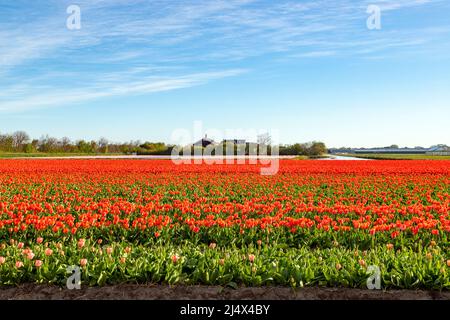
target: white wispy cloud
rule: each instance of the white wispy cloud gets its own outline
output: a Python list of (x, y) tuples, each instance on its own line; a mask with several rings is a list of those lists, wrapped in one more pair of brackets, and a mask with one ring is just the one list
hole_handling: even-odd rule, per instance
[(276, 54), (287, 59), (309, 59), (345, 55), (368, 58), (372, 55), (380, 57), (390, 52), (420, 48), (433, 41), (437, 43), (449, 35), (446, 26), (416, 30), (384, 30), (378, 33), (369, 32), (364, 24), (367, 18), (366, 8), (370, 4), (376, 4), (388, 14), (423, 6), (444, 6), (443, 0), (386, 0), (342, 1), (314, 0), (299, 1), (289, 0), (276, 1), (258, 0), (213, 0), (205, 1), (183, 0), (78, 0), (82, 14), (82, 30), (70, 31), (65, 28), (66, 9), (72, 0), (48, 0), (48, 7), (24, 6), (22, 2), (12, 3), (3, 11), (0, 3), (0, 112), (21, 112), (32, 109), (58, 106), (105, 97), (149, 93), (190, 87), (241, 74), (243, 62), (268, 54)]
[(441, 1), (439, 0), (376, 0), (378, 1), (373, 1), (372, 3), (380, 6), (381, 10), (385, 11), (396, 10), (404, 8), (418, 6), (431, 3), (433, 2), (436, 3)]
[(199, 73), (173, 77), (168, 77), (164, 78), (154, 77), (143, 78), (138, 81), (124, 82), (116, 78), (104, 79), (100, 82), (84, 87), (74, 89), (68, 88), (61, 90), (45, 90), (38, 93), (35, 89), (31, 93), (19, 85), (9, 88), (8, 97), (14, 97), (3, 102), (0, 94), (0, 111), (9, 113), (13, 112), (30, 110), (43, 107), (52, 107), (82, 102), (102, 98), (118, 96), (144, 94), (167, 91), (201, 85), (210, 81), (227, 77), (235, 76), (246, 72), (246, 70), (239, 69), (216, 72)]
[(334, 51), (314, 51), (310, 52), (307, 52), (299, 54), (293, 55), (290, 57), (297, 58), (308, 58), (323, 57), (327, 57), (335, 55), (337, 53)]

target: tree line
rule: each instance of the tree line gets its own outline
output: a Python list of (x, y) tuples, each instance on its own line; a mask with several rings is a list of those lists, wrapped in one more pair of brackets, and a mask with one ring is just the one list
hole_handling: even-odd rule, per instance
[[(96, 154), (127, 154), (150, 155), (170, 155), (175, 146), (166, 144), (162, 142), (148, 142), (132, 141), (124, 143), (117, 143), (111, 142), (104, 138), (89, 141), (81, 139), (74, 141), (67, 137), (59, 139), (45, 135), (38, 139), (31, 139), (29, 135), (24, 131), (17, 131), (10, 134), (0, 134), (0, 152), (23, 153), (61, 153)], [(324, 143), (320, 142), (311, 142), (307, 143), (298, 143), (290, 145), (278, 145), (279, 155), (299, 155), (316, 156), (327, 153), (327, 149)], [(250, 150), (249, 146), (246, 145), (245, 154), (249, 154)], [(192, 148), (193, 155), (196, 148)], [(268, 146), (269, 152), (270, 155), (270, 146)], [(203, 153), (205, 148), (201, 148)]]
[(67, 137), (64, 137), (60, 139), (45, 135), (38, 139), (31, 139), (29, 135), (23, 131), (17, 131), (11, 134), (0, 134), (0, 152), (34, 153), (42, 152), (43, 153), (101, 153), (105, 154), (110, 153), (131, 153), (136, 152), (140, 147), (140, 141), (125, 143), (113, 143), (104, 138), (97, 140), (93, 140), (87, 141), (82, 139), (73, 141)]
[(297, 143), (290, 145), (279, 146), (279, 155), (296, 155), (315, 156), (319, 156), (327, 153), (327, 148), (324, 142), (312, 141), (314, 142), (302, 143)]

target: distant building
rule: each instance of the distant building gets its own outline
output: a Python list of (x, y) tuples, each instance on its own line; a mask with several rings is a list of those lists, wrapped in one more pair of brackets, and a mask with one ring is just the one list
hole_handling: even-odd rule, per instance
[(338, 148), (340, 149), (335, 148), (329, 149), (329, 153), (343, 153), (366, 154), (419, 154), (442, 155), (450, 155), (450, 147), (441, 144), (427, 148), (420, 147), (410, 148), (387, 147), (377, 148), (361, 148), (357, 149), (351, 148)]
[(206, 133), (205, 136), (205, 137), (198, 141), (193, 144), (193, 146), (200, 146), (205, 148), (206, 147), (209, 145), (214, 145), (216, 144), (215, 141), (207, 137)]
[(428, 149), (422, 148), (369, 148), (367, 149), (363, 148), (361, 149), (352, 149), (353, 153), (360, 154), (413, 154), (424, 154), (426, 153)]
[(328, 148), (328, 153), (330, 154), (347, 153), (353, 153), (353, 150), (355, 149), (349, 148), (330, 148), (329, 150)]
[(427, 150), (426, 154), (433, 155), (450, 155), (450, 147), (446, 145), (441, 144), (439, 145), (433, 146)]
[(224, 139), (223, 142), (223, 144), (227, 144), (229, 143), (237, 145), (244, 145), (246, 144), (246, 140), (244, 139)]

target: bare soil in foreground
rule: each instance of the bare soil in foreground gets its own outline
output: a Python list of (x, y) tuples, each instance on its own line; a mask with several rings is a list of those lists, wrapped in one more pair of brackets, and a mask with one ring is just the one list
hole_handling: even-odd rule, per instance
[(113, 286), (95, 287), (83, 287), (79, 290), (70, 290), (56, 286), (29, 284), (13, 287), (0, 287), (0, 300), (7, 300), (135, 300), (450, 300), (450, 291), (394, 290), (385, 291), (379, 290), (370, 290), (343, 288), (317, 288), (319, 287), (295, 289), (283, 287), (267, 287), (257, 288), (243, 287), (236, 289), (226, 288), (215, 286), (182, 286), (125, 284)]

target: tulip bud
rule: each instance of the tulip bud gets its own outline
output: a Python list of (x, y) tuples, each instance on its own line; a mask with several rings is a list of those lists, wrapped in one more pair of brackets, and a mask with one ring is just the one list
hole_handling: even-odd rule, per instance
[(84, 247), (85, 243), (85, 239), (79, 239), (78, 242), (78, 248), (80, 248)]

